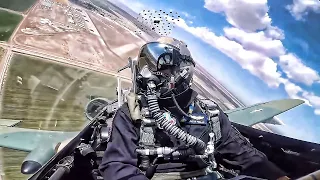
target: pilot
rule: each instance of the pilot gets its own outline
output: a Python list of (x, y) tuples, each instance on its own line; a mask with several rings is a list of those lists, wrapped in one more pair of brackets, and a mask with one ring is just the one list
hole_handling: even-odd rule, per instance
[(186, 44), (179, 40), (168, 37), (162, 37), (157, 41), (147, 43), (141, 47), (137, 61), (137, 71), (136, 78), (137, 90), (127, 96), (127, 101), (118, 110), (114, 118), (110, 141), (109, 141), (99, 168), (102, 175), (106, 180), (117, 180), (171, 179), (219, 179), (219, 174), (214, 169), (219, 168), (224, 175), (244, 175), (268, 179), (289, 179), (284, 172), (267, 159), (266, 155), (255, 148), (250, 143), (236, 128), (232, 126), (226, 114), (214, 103), (209, 103), (198, 98), (198, 94), (191, 87), (195, 63)]

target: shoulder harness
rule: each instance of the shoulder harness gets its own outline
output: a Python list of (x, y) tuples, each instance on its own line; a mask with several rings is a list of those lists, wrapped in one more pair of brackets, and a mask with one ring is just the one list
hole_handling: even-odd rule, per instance
[(209, 126), (210, 124), (211, 131), (215, 136), (215, 143), (219, 142), (222, 136), (221, 132), (220, 119), (219, 120), (220, 113), (220, 109), (218, 105), (213, 101), (209, 99), (201, 99), (197, 98), (196, 97), (195, 102), (200, 108), (203, 114), (207, 115)]
[[(201, 99), (197, 97), (196, 97), (194, 101), (189, 107), (189, 112), (187, 113), (191, 114), (194, 108), (195, 104), (199, 107), (202, 113), (206, 115), (206, 120), (210, 127), (211, 131), (211, 133), (214, 133), (215, 137), (215, 143), (219, 142), (222, 136), (221, 131), (221, 127), (219, 118), (220, 110), (219, 106), (213, 101), (209, 99)], [(154, 146), (155, 144), (155, 137), (154, 135), (156, 126), (149, 124), (151, 123), (146, 123), (142, 122), (140, 128), (140, 136), (139, 143), (140, 145), (149, 146)], [(132, 107), (130, 110), (130, 106), (134, 106), (133, 107), (137, 106), (136, 102), (135, 101), (135, 105), (128, 103), (130, 115), (132, 114)], [(143, 114), (144, 109), (142, 109), (139, 113)], [(139, 115), (140, 116), (142, 121), (144, 121), (142, 117), (144, 117)], [(148, 119), (149, 121), (152, 119)]]

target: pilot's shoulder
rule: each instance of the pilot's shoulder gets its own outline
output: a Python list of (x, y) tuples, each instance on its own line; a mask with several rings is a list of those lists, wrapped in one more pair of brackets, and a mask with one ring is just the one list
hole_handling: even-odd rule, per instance
[(205, 110), (205, 109), (209, 110), (208, 112), (212, 114), (214, 116), (219, 116), (219, 118), (224, 119), (228, 119), (227, 115), (222, 109), (217, 102), (212, 99), (208, 98), (198, 95), (196, 98), (196, 100), (201, 109)]
[(206, 108), (206, 107), (210, 109), (219, 109), (219, 107), (217, 103), (212, 99), (210, 99), (200, 95), (197, 95), (196, 99), (199, 104), (201, 108)]

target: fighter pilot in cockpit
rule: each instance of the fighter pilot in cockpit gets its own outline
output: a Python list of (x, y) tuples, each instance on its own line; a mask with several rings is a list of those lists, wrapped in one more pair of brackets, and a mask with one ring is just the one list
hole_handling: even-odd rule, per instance
[(236, 128), (232, 126), (226, 114), (214, 103), (209, 103), (197, 97), (197, 93), (191, 87), (195, 63), (186, 44), (174, 38), (164, 37), (155, 42), (150, 42), (142, 46), (138, 55), (136, 77), (137, 91), (128, 95), (127, 100), (118, 110), (114, 118), (111, 136), (99, 169), (104, 178), (110, 180), (117, 180), (171, 179), (216, 179), (220, 177), (218, 173), (214, 173), (216, 168), (222, 167), (233, 170), (233, 173), (269, 179), (288, 179), (285, 173), (268, 160), (266, 156), (255, 148), (250, 143)]

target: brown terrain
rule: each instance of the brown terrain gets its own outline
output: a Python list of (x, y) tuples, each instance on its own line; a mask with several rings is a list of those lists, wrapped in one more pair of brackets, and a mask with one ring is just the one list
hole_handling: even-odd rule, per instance
[[(57, 5), (53, 4), (51, 9), (49, 10), (39, 3), (29, 13), (21, 25), (16, 35), (13, 39), (14, 44), (24, 49), (40, 51), (43, 53), (64, 58), (70, 63), (75, 63), (80, 66), (92, 69), (98, 69), (105, 72), (110, 71), (114, 72), (118, 69), (126, 64), (128, 56), (135, 57), (139, 48), (144, 42), (142, 39), (130, 32), (125, 28), (111, 20), (85, 10), (83, 8), (72, 5), (75, 7)], [(122, 75), (130, 76), (130, 74), (126, 73)]]

